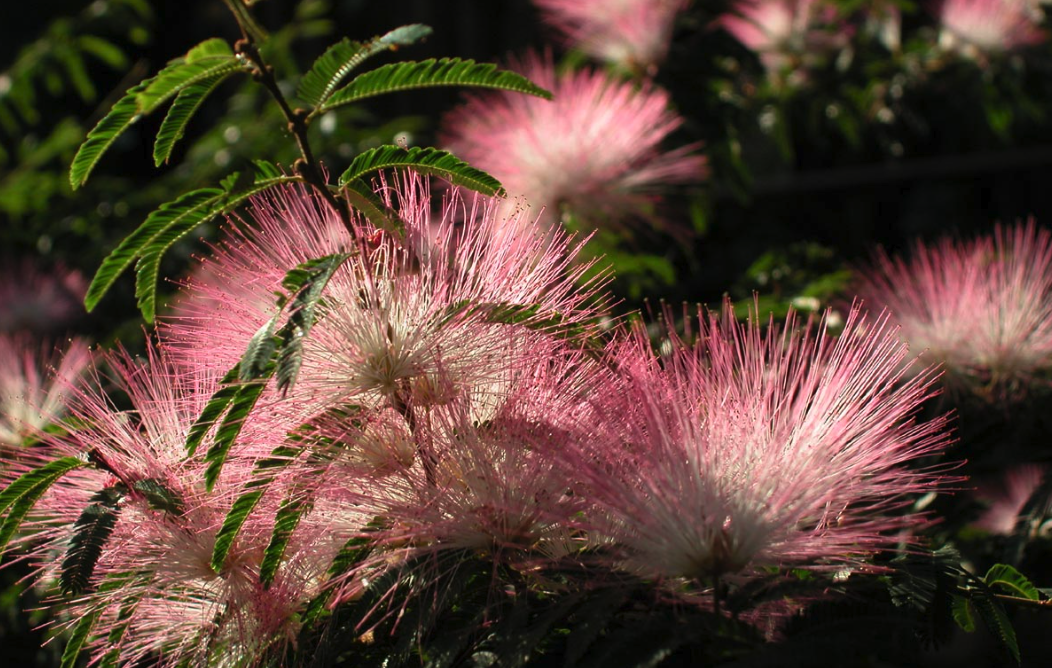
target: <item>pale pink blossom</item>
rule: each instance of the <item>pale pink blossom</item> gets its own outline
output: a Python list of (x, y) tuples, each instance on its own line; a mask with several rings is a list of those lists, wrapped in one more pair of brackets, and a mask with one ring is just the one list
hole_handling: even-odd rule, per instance
[(56, 348), (48, 343), (32, 339), (28, 334), (0, 335), (0, 446), (19, 447), (26, 438), (39, 435), (42, 429), (64, 417), (68, 403), (80, 378), (90, 363), (91, 355), (87, 344), (79, 339), (71, 339), (65, 347)]
[(777, 75), (790, 66), (810, 63), (816, 58), (844, 47), (850, 37), (850, 31), (837, 18), (835, 9), (819, 0), (739, 0), (731, 5), (730, 11), (719, 18), (715, 24), (724, 28), (744, 45), (757, 54), (770, 74)]
[(85, 313), (82, 302), (88, 284), (80, 272), (67, 269), (60, 265), (56, 266), (49, 271), (44, 271), (29, 260), (16, 261), (0, 259), (3, 268), (0, 272), (0, 332), (13, 332), (25, 330), (36, 332), (58, 332)]
[[(1031, 464), (1016, 467), (1009, 470), (997, 481), (987, 481), (979, 484), (975, 493), (976, 497), (989, 504), (987, 509), (973, 525), (995, 534), (1010, 535), (1014, 533), (1019, 516), (1032, 495), (1040, 486), (1047, 469), (1043, 466)], [(1048, 502), (1044, 507), (1036, 510), (1048, 512)]]
[(924, 352), (929, 360), (943, 364), (951, 387), (965, 387), (983, 396), (1011, 397), (1024, 391), (1034, 377), (1052, 369), (1052, 235), (1032, 221), (1007, 228), (998, 225), (992, 235), (961, 243), (947, 238), (929, 246), (918, 241), (909, 260), (879, 255), (873, 268), (865, 271), (857, 293), (876, 308), (887, 307), (902, 329), (902, 334), (916, 354)]
[(521, 68), (526, 77), (554, 93), (552, 101), (504, 92), (476, 96), (444, 117), (444, 142), (455, 154), (498, 178), (511, 196), (522, 196), (535, 211), (545, 208), (544, 224), (551, 229), (565, 214), (585, 223), (630, 223), (636, 218), (660, 225), (661, 219), (653, 210), (664, 187), (674, 184), (697, 184), (705, 175), (704, 161), (692, 145), (665, 151), (660, 145), (684, 120), (670, 108), (669, 94), (646, 81), (640, 85), (617, 80), (602, 72), (587, 70), (557, 74), (551, 60), (530, 56)]
[(915, 525), (919, 518), (901, 514), (911, 494), (933, 490), (938, 476), (921, 468), (906, 468), (944, 448), (943, 419), (917, 424), (913, 416), (933, 391), (931, 372), (906, 380), (902, 367), (908, 351), (885, 318), (869, 319), (855, 308), (848, 316), (842, 336), (832, 338), (824, 323), (800, 325), (791, 313), (784, 327), (736, 323), (729, 304), (721, 314), (702, 319), (696, 345), (673, 339), (671, 352), (659, 362), (640, 331), (614, 355), (622, 380), (606, 392), (605, 421), (614, 436), (592, 439), (588, 448), (572, 450), (568, 467), (584, 480), (580, 492), (597, 506), (586, 518), (623, 550), (624, 566), (648, 576), (705, 580), (767, 566), (825, 568), (864, 560), (872, 551), (895, 547), (902, 538), (897, 529)]
[(1041, 43), (1047, 40), (1047, 33), (1040, 27), (1044, 13), (1034, 0), (939, 0), (932, 3), (934, 11), (940, 24), (940, 42), (944, 47), (956, 50), (967, 55), (1004, 52)]
[(647, 70), (661, 63), (667, 54), (676, 15), (688, 4), (688, 0), (535, 0), (546, 21), (560, 32), (569, 44), (599, 59), (637, 69)]
[(217, 386), (217, 377), (176, 368), (152, 348), (144, 362), (119, 353), (107, 357), (112, 383), (126, 395), (128, 408), (121, 411), (97, 385), (80, 391), (73, 414), (81, 426), (67, 434), (47, 437), (15, 464), (8, 477), (60, 457), (78, 457), (92, 464), (65, 475), (39, 500), (26, 523), (27, 536), (17, 542), (28, 548), (42, 584), (58, 580), (67, 555), (71, 552), (79, 518), (89, 508), (114, 515), (111, 533), (101, 545), (96, 564), (74, 587), (62, 582), (75, 597), (68, 603), (72, 621), (93, 615), (95, 622), (87, 647), (96, 662), (111, 651), (118, 653), (120, 665), (135, 665), (147, 659), (158, 666), (213, 665), (254, 665), (294, 640), (300, 626), (296, 615), (322, 587), (326, 572), (345, 537), (308, 514), (298, 526), (272, 583), (268, 587), (260, 582), (260, 562), (270, 537), (277, 501), (292, 488), (282, 480), (275, 495), (266, 497), (245, 524), (218, 572), (211, 567), (216, 534), (234, 499), (251, 478), (255, 461), (284, 442), (286, 434), (305, 417), (297, 414), (293, 403), (286, 412), (266, 397), (246, 425), (213, 490), (204, 487), (205, 449), (189, 457), (185, 447), (188, 430)]

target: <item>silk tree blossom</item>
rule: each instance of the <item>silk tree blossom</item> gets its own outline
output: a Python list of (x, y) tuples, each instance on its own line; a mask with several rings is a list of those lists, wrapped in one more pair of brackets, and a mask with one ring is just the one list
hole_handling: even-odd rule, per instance
[(71, 339), (65, 348), (55, 349), (48, 344), (31, 339), (28, 334), (0, 335), (0, 446), (17, 448), (29, 437), (38, 436), (44, 427), (62, 418), (79, 379), (90, 363), (91, 354), (86, 343), (79, 339)]
[(264, 407), (254, 412), (213, 490), (204, 488), (204, 452), (188, 458), (184, 445), (189, 428), (216, 387), (216, 377), (176, 368), (151, 349), (148, 362), (137, 362), (120, 353), (106, 359), (118, 388), (127, 394), (131, 410), (117, 410), (98, 387), (81, 390), (74, 414), (84, 426), (64, 436), (50, 436), (16, 465), (9, 478), (32, 466), (65, 456), (86, 457), (95, 466), (72, 471), (53, 485), (30, 513), (24, 543), (38, 567), (37, 576), (42, 582), (56, 580), (67, 559), (54, 556), (78, 553), (76, 534), (85, 517), (112, 516), (112, 531), (101, 547), (94, 569), (81, 575), (70, 604), (71, 620), (94, 617), (95, 623), (89, 646), (94, 662), (115, 651), (121, 665), (136, 665), (149, 659), (152, 665), (254, 665), (282, 650), (300, 629), (296, 614), (320, 591), (327, 569), (345, 537), (306, 517), (286, 549), (285, 560), (269, 587), (260, 583), (260, 562), (271, 533), (277, 499), (266, 498), (243, 528), (218, 573), (210, 566), (218, 529), (237, 495), (250, 478), (254, 460), (282, 443), (285, 434), (301, 417)]
[(808, 64), (816, 58), (845, 47), (850, 37), (850, 32), (837, 18), (835, 8), (823, 4), (821, 0), (738, 0), (732, 4), (729, 12), (717, 19), (716, 24), (726, 30), (743, 44), (758, 55), (770, 75), (778, 75), (788, 67), (798, 64)]
[(4, 267), (0, 272), (0, 332), (32, 331), (45, 333), (60, 331), (85, 313), (82, 301), (88, 285), (83, 275), (76, 271), (57, 266), (47, 273), (28, 260), (16, 261), (0, 261)]
[(1043, 11), (1034, 0), (940, 0), (931, 3), (940, 25), (940, 44), (945, 48), (956, 50), (967, 56), (1005, 52), (1042, 43), (1047, 40), (1047, 33), (1040, 27), (1043, 19)]
[(992, 235), (961, 243), (947, 238), (929, 246), (918, 241), (909, 260), (879, 254), (872, 269), (865, 272), (857, 292), (875, 307), (887, 307), (902, 328), (902, 333), (916, 353), (924, 351), (930, 360), (944, 365), (947, 381), (953, 389), (967, 389), (985, 397), (1010, 398), (1023, 394), (1034, 378), (1052, 369), (1052, 235), (1031, 221), (1008, 228), (997, 226)]
[(689, 2), (684, 0), (535, 0), (546, 21), (564, 36), (568, 44), (602, 60), (640, 70), (649, 70), (660, 64), (667, 54), (676, 16)]
[(736, 323), (729, 303), (721, 314), (703, 319), (696, 345), (690, 346), (676, 339), (666, 359), (656, 359), (642, 330), (613, 354), (622, 378), (606, 394), (605, 419), (613, 433), (588, 447), (570, 450), (567, 467), (582, 478), (581, 493), (596, 504), (587, 521), (624, 550), (624, 566), (647, 576), (705, 580), (767, 566), (821, 568), (858, 561), (877, 549), (894, 548), (903, 537), (896, 531), (919, 520), (899, 512), (911, 494), (934, 490), (938, 478), (933, 472), (905, 467), (944, 448), (943, 418), (918, 425), (912, 418), (933, 391), (931, 371), (906, 379), (902, 367), (908, 351), (884, 316), (872, 320), (853, 308), (841, 336), (833, 339), (823, 323), (800, 325), (791, 313), (783, 329), (771, 322), (765, 333), (759, 322)]
[[(994, 534), (1013, 535), (1019, 516), (1035, 491), (1040, 487), (1047, 470), (1045, 466), (1030, 464), (1015, 467), (1009, 470), (998, 480), (978, 483), (975, 496), (988, 504), (988, 508), (973, 525)], [(1042, 518), (1047, 514), (1050, 504), (1046, 501), (1043, 508), (1036, 508)], [(1029, 531), (1039, 527), (1027, 527)]]
[(664, 152), (659, 145), (684, 122), (670, 107), (669, 94), (646, 81), (640, 85), (617, 80), (600, 71), (585, 70), (557, 74), (551, 60), (530, 55), (520, 69), (531, 80), (554, 93), (552, 101), (505, 92), (478, 95), (445, 117), (443, 142), (460, 157), (497, 177), (511, 195), (524, 197), (535, 210), (545, 209), (544, 225), (552, 229), (564, 212), (588, 223), (628, 223), (635, 218), (660, 223), (653, 210), (662, 189), (672, 184), (698, 184), (705, 175), (705, 161), (691, 145)]
[(409, 177), (393, 186), (380, 186), (379, 195), (399, 213), (404, 230), (400, 235), (381, 231), (362, 218), (354, 221), (355, 240), (325, 204), (302, 190), (289, 190), (278, 199), (259, 201), (253, 214), (258, 227), (247, 232), (233, 231), (230, 242), (219, 247), (209, 270), (190, 284), (180, 305), (165, 327), (165, 336), (189, 365), (200, 364), (224, 371), (238, 360), (253, 333), (276, 312), (272, 295), (289, 269), (309, 259), (351, 249), (355, 255), (334, 275), (325, 295), (325, 314), (306, 341), (300, 399), (313, 390), (320, 406), (349, 397), (373, 407), (391, 406), (402, 412), (409, 405), (439, 404), (476, 383), (488, 383), (488, 370), (505, 349), (504, 329), (536, 322), (583, 328), (596, 316), (596, 281), (580, 288), (575, 281), (587, 267), (570, 265), (577, 251), (562, 234), (544, 238), (523, 221), (513, 223), (519, 233), (494, 236), (494, 228), (505, 223), (494, 202), (451, 191), (439, 214), (432, 214), (430, 193), (420, 177)]

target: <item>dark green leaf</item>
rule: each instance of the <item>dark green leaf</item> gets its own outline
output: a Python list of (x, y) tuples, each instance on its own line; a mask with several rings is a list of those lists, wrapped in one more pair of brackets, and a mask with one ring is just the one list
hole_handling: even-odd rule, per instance
[(500, 70), (493, 64), (453, 58), (415, 62), (410, 61), (385, 65), (360, 75), (331, 95), (327, 101), (316, 108), (312, 115), (343, 105), (386, 93), (439, 86), (469, 86), (504, 90), (535, 95), (550, 100), (551, 92), (537, 86), (521, 75), (508, 71)]
[(89, 465), (87, 461), (75, 457), (64, 457), (50, 462), (42, 467), (28, 471), (15, 480), (0, 493), (0, 513), (4, 513), (14, 503), (39, 485), (45, 483), (49, 486), (60, 477), (71, 470)]
[(79, 148), (71, 164), (70, 173), (70, 183), (74, 190), (80, 187), (86, 180), (103, 154), (123, 132), (135, 122), (139, 116), (136, 99), (138, 95), (152, 80), (148, 79), (129, 90), (110, 110), (88, 134), (86, 140)]
[(273, 371), (273, 361), (280, 339), (273, 335), (281, 312), (267, 321), (251, 338), (239, 364), (239, 381), (246, 382), (259, 379)]
[(397, 28), (364, 44), (357, 43), (346, 39), (332, 46), (314, 62), (311, 69), (302, 79), (297, 91), (299, 97), (312, 105), (317, 106), (325, 102), (344, 78), (368, 58), (385, 50), (410, 45), (431, 34), (431, 28), (420, 23)]
[(265, 551), (260, 567), (260, 582), (268, 589), (275, 576), (283, 558), (286, 547), (302, 516), (310, 511), (314, 504), (309, 499), (303, 498), (301, 494), (296, 494), (283, 500), (276, 515), (275, 524), (271, 539)]
[(193, 48), (184, 59), (173, 61), (159, 73), (150, 82), (137, 96), (138, 111), (143, 114), (150, 114), (167, 101), (193, 85), (219, 77), (220, 78), (239, 70), (247, 71), (248, 65), (241, 59), (235, 56), (226, 43), (219, 39), (210, 39)]
[(349, 204), (360, 212), (376, 227), (400, 236), (404, 230), (404, 226), (397, 213), (385, 204), (362, 179), (354, 179), (342, 185), (342, 194)]
[(439, 176), (456, 185), (467, 187), (486, 195), (503, 195), (504, 191), (499, 182), (494, 177), (469, 165), (448, 152), (430, 147), (414, 147), (407, 149), (391, 145), (385, 145), (364, 152), (357, 156), (339, 180), (341, 186), (352, 184), (368, 174), (391, 167), (410, 168), (418, 172)]
[(954, 620), (963, 631), (970, 633), (974, 632), (975, 628), (974, 608), (969, 598), (965, 596), (955, 595), (952, 598), (952, 615)]
[(193, 456), (209, 430), (216, 422), (237, 395), (239, 391), (239, 385), (230, 385), (237, 377), (238, 366), (236, 367), (221, 381), (224, 385), (213, 394), (200, 415), (188, 431), (186, 446), (187, 450), (187, 456)]
[(152, 509), (166, 512), (175, 515), (182, 515), (185, 509), (182, 498), (176, 493), (169, 489), (156, 479), (149, 478), (139, 480), (131, 484), (133, 489), (143, 495)]
[(258, 488), (243, 493), (237, 498), (225, 518), (221, 527), (216, 536), (211, 562), (212, 569), (218, 573), (222, 571), (227, 555), (237, 535), (248, 516), (256, 506), (265, 492), (265, 488)]
[(98, 617), (98, 612), (92, 612), (82, 616), (74, 628), (64, 649), (61, 659), (60, 668), (74, 668), (77, 664), (77, 660), (90, 637)]
[(186, 128), (191, 118), (206, 98), (225, 78), (229, 71), (209, 78), (198, 81), (179, 92), (163, 121), (157, 135), (153, 153), (155, 165), (159, 166), (170, 158), (171, 152), (176, 142), (183, 137)]
[(1040, 594), (1037, 588), (1023, 575), (1013, 567), (1007, 564), (996, 564), (989, 569), (984, 579), (985, 583), (992, 589), (1001, 589), (1011, 595), (1035, 601), (1040, 600)]
[(120, 500), (127, 490), (121, 484), (103, 489), (94, 495), (89, 506), (83, 511), (74, 526), (68, 549), (61, 565), (60, 580), (62, 593), (69, 595), (78, 595), (87, 590), (93, 572), (107, 540), (116, 526)]
[(312, 260), (302, 264), (286, 275), (283, 284), (289, 290), (295, 289), (296, 293), (289, 308), (288, 318), (278, 335), (280, 339), (276, 371), (278, 388), (283, 394), (293, 385), (302, 361), (302, 345), (316, 321), (316, 310), (324, 290), (334, 274), (345, 261), (351, 257), (352, 253), (340, 253)]
[(238, 390), (232, 400), (224, 418), (217, 429), (214, 440), (205, 457), (206, 467), (205, 477), (206, 489), (211, 491), (217, 481), (230, 450), (241, 430), (247, 417), (255, 405), (265, 388), (265, 381), (256, 381), (237, 385)]
[(982, 595), (973, 597), (972, 602), (975, 608), (979, 613), (988, 628), (1001, 642), (1015, 660), (1017, 664), (1021, 663), (1021, 656), (1015, 632), (1001, 604), (993, 598)]
[(127, 59), (123, 52), (115, 45), (108, 41), (93, 35), (82, 35), (77, 37), (76, 41), (78, 46), (85, 52), (91, 54), (104, 63), (117, 70), (122, 70), (127, 68)]

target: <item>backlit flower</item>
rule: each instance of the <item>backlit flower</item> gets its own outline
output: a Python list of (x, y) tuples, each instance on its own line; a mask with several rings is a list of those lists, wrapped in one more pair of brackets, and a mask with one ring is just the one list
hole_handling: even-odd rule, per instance
[(915, 353), (924, 351), (930, 361), (943, 363), (952, 387), (965, 386), (983, 395), (1012, 396), (1024, 391), (1033, 377), (1052, 368), (1052, 235), (1032, 222), (1007, 228), (997, 226), (992, 235), (965, 242), (944, 239), (930, 246), (918, 241), (909, 260), (879, 255), (873, 268), (864, 273), (858, 293), (873, 307), (888, 307)]
[(497, 177), (512, 196), (523, 196), (536, 212), (545, 207), (545, 225), (555, 227), (564, 212), (589, 223), (624, 223), (638, 217), (656, 224), (660, 219), (652, 211), (663, 186), (697, 183), (704, 177), (704, 159), (687, 146), (664, 152), (659, 145), (682, 124), (682, 118), (669, 109), (669, 94), (645, 81), (641, 86), (613, 79), (603, 72), (586, 70), (557, 74), (551, 61), (532, 56), (526, 62), (522, 73), (553, 93), (552, 101), (504, 92), (476, 96), (446, 116), (444, 142), (460, 157)]
[(667, 54), (675, 16), (687, 5), (687, 0), (535, 0), (546, 21), (560, 31), (571, 45), (603, 60), (645, 70), (660, 63)]
[(767, 566), (825, 568), (861, 559), (874, 550), (894, 547), (902, 537), (894, 531), (918, 520), (898, 513), (910, 494), (933, 489), (935, 475), (905, 467), (945, 444), (942, 419), (918, 425), (911, 418), (932, 391), (929, 372), (904, 382), (902, 366), (908, 351), (884, 318), (872, 320), (853, 309), (839, 338), (831, 337), (823, 324), (800, 326), (791, 314), (784, 328), (736, 323), (729, 307), (703, 321), (695, 346), (676, 341), (664, 360), (654, 358), (644, 334), (639, 333), (614, 356), (623, 379), (609, 391), (605, 417), (614, 434), (574, 453), (569, 468), (583, 478), (584, 490), (578, 490), (597, 505), (588, 519), (625, 551), (626, 565), (647, 576), (705, 579)]
[(944, 47), (958, 50), (967, 55), (1008, 51), (1041, 43), (1047, 39), (1047, 34), (1041, 29), (1042, 11), (1033, 0), (941, 0), (932, 3), (941, 27), (940, 42)]

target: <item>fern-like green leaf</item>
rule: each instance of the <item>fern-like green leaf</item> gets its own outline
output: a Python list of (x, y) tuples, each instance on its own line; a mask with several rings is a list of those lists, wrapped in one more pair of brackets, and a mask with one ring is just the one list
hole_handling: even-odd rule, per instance
[(272, 364), (280, 339), (274, 335), (280, 312), (267, 321), (251, 338), (239, 364), (239, 381), (247, 382), (263, 378), (268, 372), (273, 370)]
[(221, 387), (214, 393), (202, 411), (201, 415), (195, 421), (188, 431), (186, 443), (187, 456), (193, 456), (207, 433), (225, 411), (236, 396), (239, 390), (238, 385), (230, 385), (237, 379), (239, 366), (235, 366), (232, 370), (227, 373), (220, 382)]
[(245, 420), (254, 407), (265, 388), (265, 381), (255, 381), (238, 385), (238, 390), (232, 400), (224, 418), (217, 429), (213, 443), (206, 454), (205, 459), (206, 466), (205, 477), (206, 489), (211, 491), (217, 481), (230, 450), (241, 431)]
[(194, 47), (184, 58), (173, 61), (154, 77), (151, 81), (137, 96), (138, 111), (142, 114), (150, 114), (166, 102), (190, 87), (217, 77), (221, 78), (237, 71), (248, 71), (249, 65), (242, 59), (235, 56), (226, 43), (219, 39), (211, 39)]
[(286, 275), (283, 284), (287, 289), (297, 290), (290, 306), (288, 318), (278, 335), (280, 339), (276, 371), (278, 390), (284, 394), (294, 383), (302, 361), (302, 345), (316, 320), (316, 311), (323, 292), (329, 281), (342, 264), (351, 257), (352, 253), (339, 253), (312, 260), (301, 264)]
[(136, 481), (130, 486), (145, 498), (150, 508), (178, 516), (184, 513), (185, 505), (180, 495), (167, 487), (157, 479), (149, 478)]
[(985, 583), (992, 589), (1001, 589), (1010, 595), (1035, 601), (1040, 600), (1040, 593), (1036, 586), (1025, 576), (1009, 564), (995, 564), (988, 571), (984, 579)]
[(155, 143), (153, 155), (156, 167), (166, 163), (176, 142), (183, 137), (186, 128), (191, 118), (206, 98), (227, 76), (230, 72), (199, 81), (183, 89), (177, 96), (165, 117), (158, 132)]
[(357, 156), (338, 181), (341, 186), (355, 183), (368, 174), (388, 168), (410, 168), (418, 172), (439, 176), (456, 185), (466, 187), (489, 196), (503, 195), (504, 191), (499, 181), (484, 171), (476, 169), (448, 152), (431, 147), (414, 147), (407, 149), (391, 145), (384, 145), (364, 152)]
[(221, 527), (217, 533), (213, 549), (211, 564), (212, 569), (218, 573), (222, 572), (226, 557), (230, 550), (236, 537), (247, 518), (258, 504), (265, 491), (265, 487), (258, 487), (242, 493), (235, 501), (225, 518)]
[(171, 226), (190, 221), (195, 225), (203, 221), (225, 193), (219, 188), (204, 188), (186, 193), (173, 202), (167, 203), (149, 215), (145, 223), (120, 243), (103, 262), (89, 286), (85, 299), (85, 305), (88, 311), (92, 310), (116, 280), (145, 250), (150, 247), (156, 238)]
[(70, 635), (61, 657), (60, 668), (75, 668), (79, 657), (85, 645), (89, 640), (98, 618), (99, 613), (95, 611), (84, 615), (79, 620)]
[(83, 511), (74, 526), (68, 549), (61, 565), (60, 580), (62, 592), (68, 595), (78, 595), (87, 590), (93, 572), (107, 540), (116, 526), (120, 500), (127, 491), (123, 485), (118, 484), (101, 490), (92, 497), (90, 505)]
[(952, 616), (954, 620), (961, 629), (968, 633), (973, 633), (976, 627), (975, 620), (975, 613), (973, 605), (968, 597), (959, 595), (952, 595)]
[(275, 524), (270, 542), (265, 550), (260, 567), (260, 581), (265, 588), (269, 588), (275, 577), (290, 539), (302, 516), (310, 511), (313, 505), (312, 501), (297, 494), (283, 500), (276, 515)]
[(413, 44), (431, 34), (431, 28), (420, 23), (397, 28), (364, 44), (353, 42), (347, 39), (333, 45), (314, 62), (310, 71), (304, 75), (296, 92), (300, 98), (314, 106), (322, 105), (332, 94), (343, 79), (367, 59), (385, 50)]
[(136, 122), (140, 114), (137, 105), (137, 97), (153, 80), (148, 79), (128, 90), (88, 134), (86, 140), (79, 148), (71, 164), (70, 173), (70, 183), (74, 191), (85, 183), (98, 161), (120, 135)]
[(378, 228), (400, 236), (404, 230), (404, 225), (395, 211), (390, 208), (374, 193), (372, 188), (361, 179), (354, 179), (342, 185), (342, 196), (353, 207), (368, 218), (371, 223)]
[(410, 61), (385, 65), (359, 75), (345, 86), (337, 90), (322, 104), (318, 105), (312, 115), (371, 97), (388, 93), (415, 89), (446, 86), (465, 86), (506, 90), (551, 99), (551, 93), (533, 83), (523, 76), (513, 72), (498, 69), (496, 65), (488, 63), (478, 63), (468, 59), (444, 58), (416, 62)]
[(1017, 638), (1013, 627), (1002, 605), (996, 600), (991, 597), (980, 594), (971, 599), (973, 604), (989, 630), (998, 638), (1015, 660), (1017, 664), (1021, 663), (1021, 656)]
[(66, 473), (74, 469), (87, 466), (87, 462), (76, 457), (66, 457), (52, 461), (45, 465), (27, 472), (10, 483), (0, 494), (0, 514), (4, 513), (18, 500), (40, 484), (45, 483), (49, 485)]

